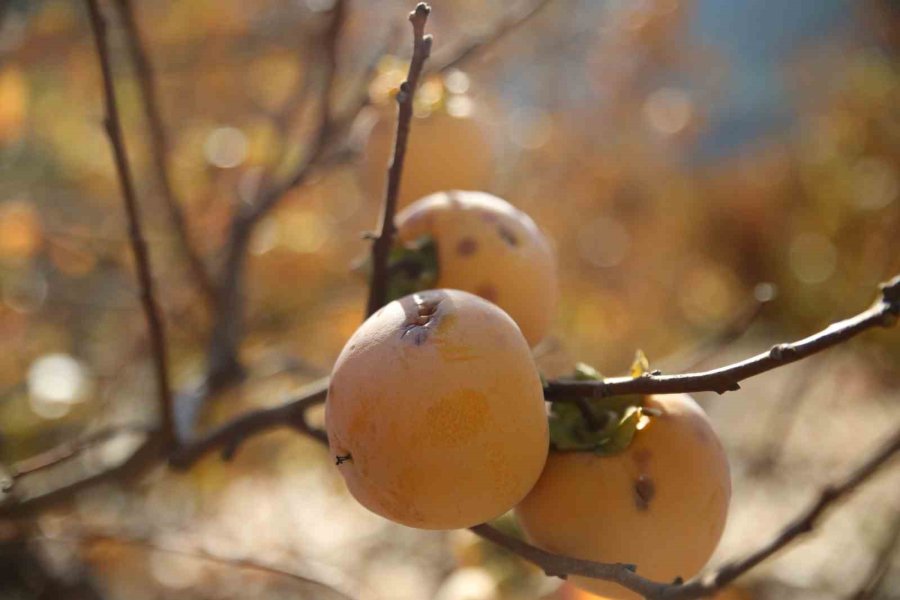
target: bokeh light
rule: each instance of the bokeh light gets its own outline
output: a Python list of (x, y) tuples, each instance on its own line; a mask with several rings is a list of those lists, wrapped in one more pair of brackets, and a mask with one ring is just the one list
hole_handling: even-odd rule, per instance
[(35, 414), (46, 419), (54, 419), (62, 417), (69, 413), (73, 405), (85, 400), (91, 386), (90, 377), (85, 366), (74, 358), (66, 354), (57, 353), (45, 355), (35, 360), (29, 368), (27, 375), (27, 385), (30, 405)]

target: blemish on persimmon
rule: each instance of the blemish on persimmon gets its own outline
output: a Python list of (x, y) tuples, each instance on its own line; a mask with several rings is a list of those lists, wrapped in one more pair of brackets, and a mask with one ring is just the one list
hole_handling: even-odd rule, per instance
[(478, 248), (478, 243), (473, 237), (464, 237), (457, 243), (456, 252), (461, 256), (470, 256), (476, 252)]
[(655, 495), (655, 485), (652, 479), (647, 474), (642, 474), (635, 480), (634, 487), (634, 502), (639, 511), (645, 511), (649, 509), (649, 506)]

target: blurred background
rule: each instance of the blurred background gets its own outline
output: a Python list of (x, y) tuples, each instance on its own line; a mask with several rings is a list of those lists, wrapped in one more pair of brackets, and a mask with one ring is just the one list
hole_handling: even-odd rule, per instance
[[(529, 213), (554, 242), (559, 257), (563, 300), (553, 339), (536, 350), (545, 374), (558, 377), (583, 360), (609, 375), (625, 373), (638, 347), (664, 372), (715, 366), (748, 356), (860, 311), (874, 299), (878, 283), (900, 271), (900, 4), (890, 0), (551, 0), (517, 27), (420, 87), (402, 202), (448, 187), (492, 191)], [(24, 524), (0, 521), (0, 598), (313, 598), (481, 600), (587, 599), (464, 531), (437, 533), (406, 529), (369, 514), (351, 499), (323, 449), (293, 434), (276, 432), (251, 440), (230, 463), (211, 455), (187, 473), (158, 470), (136, 483), (94, 485)], [(117, 181), (103, 128), (100, 74), (84, 6), (68, 0), (5, 0), (0, 8), (0, 463), (8, 466), (62, 442), (114, 424), (139, 428), (154, 420), (154, 383)], [(391, 95), (405, 74), (410, 39), (405, 16), (415, 3), (396, 0), (351, 1), (340, 43), (334, 103), (345, 103), (361, 85), (371, 102), (356, 121), (347, 157), (290, 193), (252, 230), (245, 282), (246, 336), (240, 348), (248, 379), (223, 393), (204, 420), (210, 425), (252, 407), (278, 405), (305, 383), (325, 374), (364, 314), (366, 284), (351, 268), (369, 247), (360, 234), (377, 226), (392, 111)], [(303, 102), (316, 79), (320, 40), (334, 0), (147, 0), (136, 3), (137, 20), (157, 75), (161, 111), (170, 140), (169, 168), (193, 243), (214, 273), (220, 265), (232, 214), (267, 174), (288, 170), (308, 145), (315, 118)], [(824, 483), (851, 468), (900, 420), (900, 334), (875, 330), (833, 351), (757, 378), (725, 397), (699, 397), (720, 433), (732, 463), (734, 492), (729, 526), (713, 564), (763, 543), (809, 502)], [(742, 579), (728, 599), (900, 597), (900, 552), (891, 553), (900, 529), (900, 471), (895, 464), (860, 490), (811, 535)], [(211, 317), (174, 234), (153, 166), (138, 81), (113, 1), (103, 5), (110, 21), (117, 88), (167, 330), (176, 387), (186, 386), (204, 371)], [(438, 53), (489, 33), (532, 3), (434, 0), (430, 26)], [(100, 465), (122, 460), (136, 443), (125, 434), (82, 458)], [(880, 571), (884, 579), (870, 596), (854, 595)]]

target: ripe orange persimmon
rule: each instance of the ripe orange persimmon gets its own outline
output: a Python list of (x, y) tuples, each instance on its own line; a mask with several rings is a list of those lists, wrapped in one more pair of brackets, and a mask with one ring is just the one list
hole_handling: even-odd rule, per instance
[[(643, 406), (652, 409), (657, 416), (645, 417), (627, 448), (619, 453), (605, 456), (585, 451), (551, 452), (540, 480), (517, 508), (515, 514), (527, 536), (537, 545), (550, 551), (595, 561), (636, 564), (639, 575), (663, 582), (694, 576), (708, 560), (717, 545), (724, 528), (731, 490), (729, 468), (723, 448), (701, 408), (687, 395), (645, 397)], [(621, 599), (639, 598), (636, 594), (612, 583), (589, 578), (573, 577), (569, 580), (579, 587), (605, 597)]]
[[(414, 118), (411, 126), (397, 206), (402, 207), (426, 195), (446, 189), (484, 189), (490, 185), (493, 172), (493, 158), (489, 140), (482, 125), (475, 118), (451, 116), (445, 112), (435, 112), (426, 117)], [(396, 125), (395, 107), (391, 106), (378, 110), (377, 119), (366, 141), (363, 165), (363, 181), (369, 194), (380, 201), (384, 194), (388, 163), (392, 154)]]
[(438, 267), (437, 286), (464, 290), (478, 295), (498, 305), (516, 321), (529, 344), (534, 346), (548, 334), (556, 311), (558, 288), (555, 256), (550, 244), (529, 216), (498, 197), (481, 192), (467, 191), (444, 191), (421, 199), (397, 215), (398, 238), (401, 243), (412, 243), (423, 236), (430, 236), (436, 244)]
[(326, 403), (326, 424), (331, 452), (353, 496), (368, 509), (397, 523), (425, 529), (463, 528), (492, 519), (511, 509), (530, 490), (539, 477), (548, 453), (548, 427), (541, 382), (528, 346), (514, 322), (497, 306), (469, 293), (455, 290), (429, 290), (392, 301), (363, 323), (346, 344), (334, 367)]

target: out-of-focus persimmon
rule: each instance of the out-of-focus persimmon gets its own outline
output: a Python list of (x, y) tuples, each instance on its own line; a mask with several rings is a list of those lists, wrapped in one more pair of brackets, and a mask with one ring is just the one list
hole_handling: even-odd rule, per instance
[[(454, 116), (438, 109), (427, 116), (414, 118), (408, 142), (398, 200), (398, 205), (402, 207), (429, 194), (448, 189), (489, 189), (493, 172), (493, 155), (484, 126), (473, 116)], [(396, 126), (396, 108), (386, 105), (367, 117), (375, 120), (366, 142), (362, 170), (362, 179), (366, 196), (378, 200), (384, 195), (388, 165), (392, 155)]]

